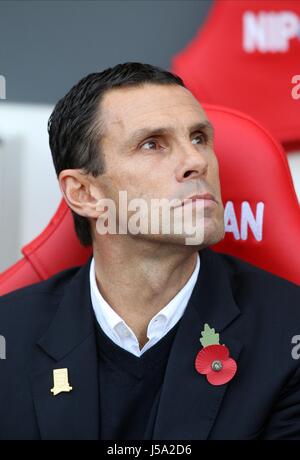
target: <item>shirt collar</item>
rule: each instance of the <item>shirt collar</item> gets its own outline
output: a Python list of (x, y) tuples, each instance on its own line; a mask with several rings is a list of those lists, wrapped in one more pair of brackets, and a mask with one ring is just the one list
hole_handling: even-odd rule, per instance
[(169, 330), (175, 325), (177, 318), (179, 319), (183, 314), (188, 302), (197, 280), (200, 268), (200, 258), (198, 252), (197, 259), (195, 268), (191, 276), (187, 282), (169, 303), (158, 312), (151, 320), (148, 326), (148, 332), (151, 332), (153, 325), (161, 317), (165, 317), (165, 323), (164, 325), (165, 329)]
[[(142, 351), (146, 348), (147, 349), (169, 331), (178, 321), (182, 317), (197, 280), (200, 268), (200, 258), (198, 252), (195, 269), (187, 282), (169, 303), (154, 316), (149, 323), (147, 331), (147, 336), (149, 340), (145, 345)], [(105, 300), (97, 286), (95, 272), (95, 261), (92, 257), (90, 268), (90, 288), (92, 304), (98, 323), (104, 332), (116, 343), (124, 348), (128, 349), (124, 343), (127, 339), (134, 340), (136, 345), (138, 345), (137, 339), (133, 331), (126, 323)]]

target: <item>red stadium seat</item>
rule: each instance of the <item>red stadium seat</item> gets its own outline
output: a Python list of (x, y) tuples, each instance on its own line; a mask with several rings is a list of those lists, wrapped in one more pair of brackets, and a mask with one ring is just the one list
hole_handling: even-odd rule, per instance
[[(247, 115), (227, 108), (202, 104), (216, 131), (215, 149), (219, 162), (222, 194), (225, 210), (226, 238), (212, 249), (234, 255), (300, 285), (300, 210), (286, 158), (281, 147), (264, 128)], [(22, 249), (24, 258), (0, 275), (0, 295), (13, 290), (45, 279), (64, 269), (83, 264), (91, 253), (91, 248), (83, 248), (76, 237), (71, 214), (63, 200), (56, 213), (42, 234)]]
[(249, 114), (265, 126), (284, 147), (288, 151), (300, 149), (300, 0), (216, 0), (206, 21), (189, 45), (173, 59), (172, 70), (184, 80), (185, 84), (199, 101), (231, 107)]

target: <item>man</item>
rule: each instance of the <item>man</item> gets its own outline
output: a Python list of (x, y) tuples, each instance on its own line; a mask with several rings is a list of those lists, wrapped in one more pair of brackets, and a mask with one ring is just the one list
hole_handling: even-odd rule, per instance
[[(0, 326), (7, 345), (7, 360), (0, 360), (0, 439), (153, 439), (157, 440), (230, 439), (300, 439), (300, 375), (297, 350), (293, 349), (292, 342), (300, 330), (300, 287), (230, 256), (215, 253), (208, 247), (224, 238), (223, 210), (217, 161), (213, 148), (213, 129), (203, 109), (179, 78), (159, 68), (139, 63), (126, 63), (85, 77), (56, 105), (49, 122), (50, 147), (61, 190), (73, 214), (76, 232), (83, 245), (92, 245), (93, 255), (85, 266), (64, 271), (44, 282), (15, 291), (0, 298)], [(150, 203), (157, 199), (165, 199), (170, 205), (168, 215), (174, 218), (168, 232), (141, 231), (133, 222), (136, 199), (146, 204), (139, 216), (139, 225), (144, 225), (150, 215)], [(187, 222), (202, 228), (202, 237), (187, 245), (188, 227), (175, 226)], [(120, 205), (124, 191), (129, 204), (125, 220)], [(113, 216), (121, 231), (108, 231)], [(116, 204), (115, 209), (108, 209), (110, 203)]]

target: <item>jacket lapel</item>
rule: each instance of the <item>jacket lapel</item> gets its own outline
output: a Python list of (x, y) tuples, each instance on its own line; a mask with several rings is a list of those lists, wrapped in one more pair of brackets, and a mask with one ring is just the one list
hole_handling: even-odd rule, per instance
[[(209, 249), (201, 250), (201, 266), (198, 280), (174, 340), (169, 358), (153, 431), (152, 438), (156, 440), (184, 439), (189, 440), (200, 440), (207, 439), (215, 421), (225, 393), (230, 383), (218, 386), (214, 386), (209, 383), (204, 375), (200, 375), (195, 369), (194, 364), (197, 353), (202, 347), (199, 338), (206, 322), (218, 332), (223, 332), (220, 336), (220, 344), (224, 344), (229, 347), (230, 354), (237, 362), (242, 346), (238, 341), (230, 336), (230, 324), (239, 316), (240, 311), (235, 302), (233, 295), (233, 286), (228, 270), (224, 265), (222, 258)], [(234, 378), (238, 378), (238, 371)]]
[[(94, 323), (89, 288), (89, 276), (90, 258), (88, 263), (80, 269), (75, 276), (65, 288), (65, 293), (60, 303), (57, 311), (48, 329), (38, 342), (34, 357), (34, 368), (31, 376), (35, 409), (41, 437), (43, 439), (99, 439), (99, 399), (97, 351), (94, 330)], [(49, 390), (54, 387), (53, 370), (67, 368), (68, 372), (69, 383), (72, 388), (71, 392), (62, 392), (54, 396)]]

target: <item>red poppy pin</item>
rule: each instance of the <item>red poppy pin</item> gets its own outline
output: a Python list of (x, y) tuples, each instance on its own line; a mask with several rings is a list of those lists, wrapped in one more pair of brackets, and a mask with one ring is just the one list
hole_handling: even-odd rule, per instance
[(200, 341), (203, 347), (196, 356), (195, 365), (197, 372), (206, 375), (208, 382), (214, 385), (222, 385), (230, 381), (234, 376), (237, 370), (237, 365), (234, 359), (230, 358), (228, 348), (224, 345), (219, 345), (219, 334), (215, 333), (215, 329), (211, 328), (206, 322), (204, 329), (201, 333), (202, 337)]

